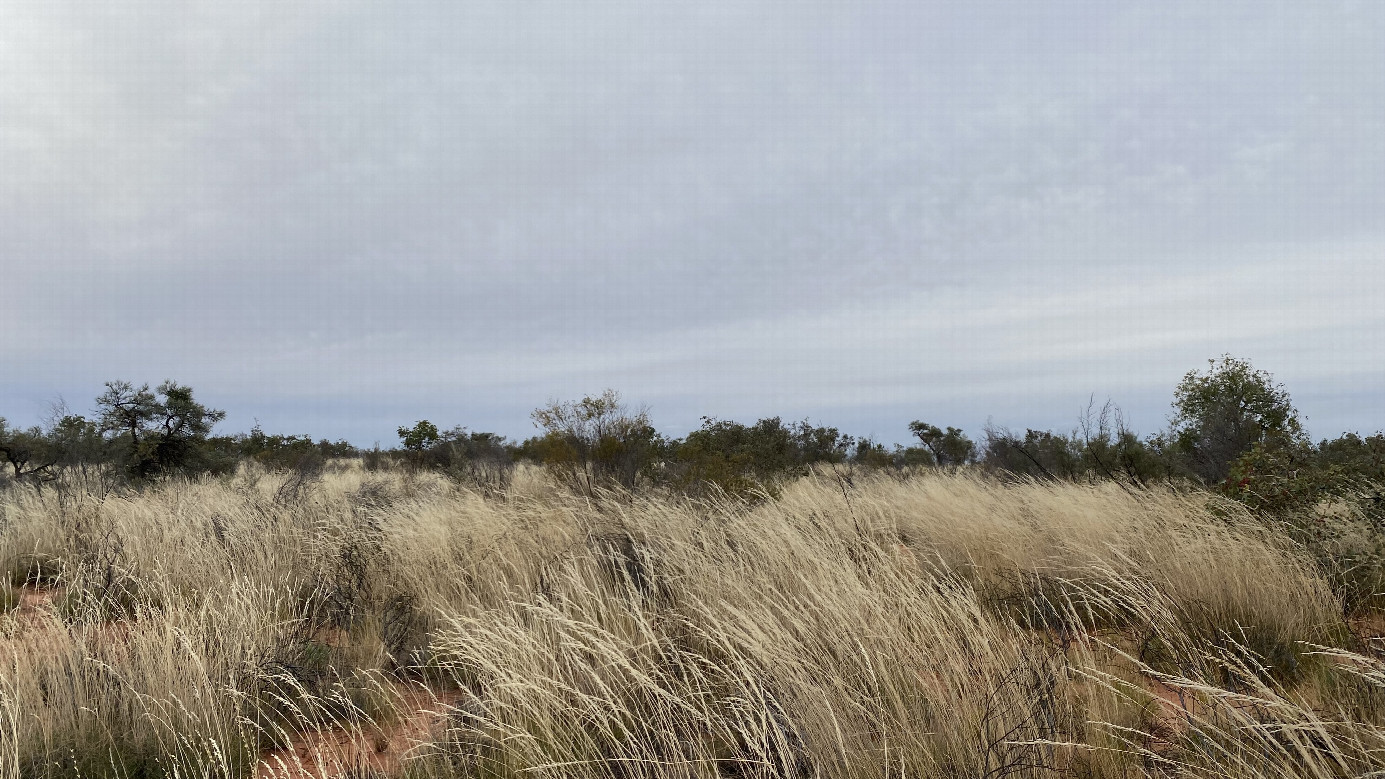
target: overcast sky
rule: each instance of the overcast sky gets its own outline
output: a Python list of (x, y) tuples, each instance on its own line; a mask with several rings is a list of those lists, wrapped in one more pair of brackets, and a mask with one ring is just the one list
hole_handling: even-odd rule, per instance
[(4, 0), (0, 23), (0, 414), (24, 425), (40, 420), (56, 397), (85, 412), (105, 380), (180, 381), (229, 415), (220, 430), (264, 429), (391, 445), (395, 426), (422, 418), (525, 437), (534, 406), (615, 387), (674, 434), (695, 427), (702, 414), (747, 421), (777, 413), (902, 442), (912, 418), (979, 431), (985, 423), (1069, 429), (1090, 397), (1115, 400), (1142, 433), (1163, 427), (1179, 376), (1229, 351), (1284, 381), (1316, 437), (1385, 427), (1385, 2), (1153, 1), (871, 2), (375, 2), (274, 0), (137, 2)]

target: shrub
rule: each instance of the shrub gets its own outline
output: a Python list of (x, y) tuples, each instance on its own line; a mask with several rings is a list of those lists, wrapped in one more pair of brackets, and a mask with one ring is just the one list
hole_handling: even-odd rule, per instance
[(319, 468), (327, 459), (359, 456), (359, 452), (347, 441), (330, 442), (326, 438), (316, 442), (308, 435), (265, 434), (258, 422), (248, 434), (215, 437), (207, 439), (207, 445), (220, 459), (231, 461), (241, 458), (248, 458), (272, 470), (304, 471)]
[(561, 481), (589, 495), (602, 487), (618, 486), (634, 490), (641, 482), (655, 478), (654, 469), (668, 445), (652, 426), (646, 409), (630, 409), (623, 404), (618, 393), (609, 389), (599, 396), (588, 396), (579, 401), (554, 402), (531, 413), (535, 425), (545, 431), (541, 437), (527, 441), (521, 448), (521, 453), (541, 462)]
[(497, 495), (503, 494), (511, 484), (515, 465), (513, 448), (503, 437), (495, 433), (474, 431), (459, 426), (441, 434), (440, 440), (427, 454), (429, 464), (460, 483), (477, 489), (486, 494)]
[(1083, 446), (1075, 435), (1066, 435), (1028, 428), (1022, 438), (1007, 429), (988, 426), (985, 431), (986, 443), (981, 460), (988, 469), (1038, 479), (1074, 479), (1085, 473), (1082, 460)]
[(1169, 480), (1178, 469), (1171, 463), (1163, 440), (1156, 437), (1143, 440), (1127, 428), (1120, 410), (1108, 402), (1099, 413), (1094, 413), (1092, 403), (1080, 419), (1078, 428), (1068, 434), (1028, 429), (1022, 438), (1007, 429), (988, 426), (986, 430), (986, 445), (981, 461), (987, 469), (1038, 479), (1090, 480), (1107, 480), (1144, 486), (1158, 480)]
[(393, 464), (393, 459), (390, 452), (385, 450), (381, 450), (377, 442), (373, 449), (362, 451), (362, 464), (365, 470), (369, 472), (375, 472), (389, 469)]
[(805, 421), (786, 425), (780, 417), (765, 418), (750, 426), (703, 416), (701, 428), (689, 434), (674, 450), (678, 473), (674, 481), (681, 489), (698, 492), (711, 485), (727, 493), (743, 497), (757, 491), (776, 494), (786, 480), (806, 475), (811, 464), (844, 462), (855, 443), (852, 437), (841, 434), (836, 428), (816, 427)]
[(1325, 576), (1332, 582), (1347, 615), (1385, 603), (1385, 477), (1381, 463), (1385, 456), (1385, 436), (1378, 434), (1364, 439), (1354, 433), (1313, 446), (1301, 439), (1291, 440), (1275, 437), (1258, 442), (1233, 463), (1227, 480), (1220, 486), (1220, 490), (1263, 515), (1282, 523), (1312, 552)]
[(437, 427), (432, 423), (426, 420), (420, 420), (411, 428), (402, 426), (397, 429), (403, 448), (414, 455), (420, 455), (439, 441), (439, 433)]
[(1385, 483), (1385, 434), (1379, 433), (1363, 438), (1355, 433), (1344, 433), (1341, 437), (1331, 440), (1325, 440), (1318, 446), (1318, 457), (1323, 466), (1339, 468), (1344, 471), (1356, 474), (1365, 478)]
[(909, 451), (928, 453), (921, 450), (908, 450), (897, 446), (892, 450), (887, 448), (882, 444), (868, 438), (861, 438), (856, 441), (855, 447), (850, 458), (850, 463), (872, 469), (901, 468), (911, 465), (920, 464), (917, 460), (910, 462)]

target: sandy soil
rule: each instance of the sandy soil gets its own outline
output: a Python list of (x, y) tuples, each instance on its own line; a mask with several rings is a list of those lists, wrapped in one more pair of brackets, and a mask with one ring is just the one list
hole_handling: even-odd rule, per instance
[(346, 777), (398, 776), (411, 752), (422, 745), (443, 738), (446, 718), (453, 710), (453, 705), (467, 693), (436, 694), (418, 687), (399, 685), (395, 689), (397, 710), (402, 712), (394, 721), (382, 725), (368, 724), (357, 730), (335, 729), (299, 735), (291, 746), (265, 752), (256, 769), (256, 779), (336, 779)]

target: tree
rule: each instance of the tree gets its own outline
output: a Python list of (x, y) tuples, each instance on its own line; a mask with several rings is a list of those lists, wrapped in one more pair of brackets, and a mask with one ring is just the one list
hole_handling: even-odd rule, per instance
[(65, 409), (61, 408), (57, 410), (60, 415), (52, 424), (46, 435), (61, 457), (60, 464), (65, 467), (76, 467), (84, 470), (89, 467), (97, 466), (109, 460), (108, 445), (101, 432), (97, 423), (83, 416), (65, 413)]
[(158, 400), (146, 383), (136, 390), (131, 383), (124, 381), (114, 381), (105, 383), (106, 391), (96, 399), (100, 430), (104, 433), (114, 436), (127, 435), (132, 447), (139, 447), (145, 434), (160, 410)]
[(1248, 361), (1225, 355), (1210, 361), (1206, 374), (1190, 370), (1176, 387), (1171, 435), (1172, 445), (1186, 458), (1190, 471), (1210, 485), (1226, 482), (1236, 460), (1256, 446), (1279, 449), (1307, 444), (1300, 420), (1287, 392), (1268, 372), (1256, 369)]
[(432, 423), (426, 420), (420, 420), (411, 428), (402, 426), (397, 429), (403, 447), (410, 452), (417, 453), (422, 453), (437, 443), (440, 439), (438, 428)]
[(916, 420), (909, 423), (909, 429), (920, 441), (931, 456), (934, 465), (941, 466), (961, 465), (974, 462), (976, 458), (976, 446), (959, 428), (949, 427), (944, 431), (936, 426)]
[(192, 388), (167, 380), (151, 392), (147, 384), (137, 388), (125, 381), (108, 382), (104, 393), (96, 399), (99, 429), (124, 449), (126, 471), (133, 478), (141, 480), (176, 473), (192, 474), (209, 470), (215, 464), (205, 444), (214, 426), (226, 416), (224, 411), (210, 409), (194, 400)]
[(54, 476), (53, 467), (59, 463), (62, 455), (38, 426), (25, 430), (11, 429), (4, 418), (0, 416), (0, 454), (12, 470), (12, 476), (17, 481), (29, 481), (36, 484), (52, 480)]

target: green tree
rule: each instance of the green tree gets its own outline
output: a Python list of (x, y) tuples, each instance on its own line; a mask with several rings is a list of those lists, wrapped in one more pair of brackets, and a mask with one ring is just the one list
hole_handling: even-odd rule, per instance
[(932, 464), (939, 466), (953, 466), (966, 464), (976, 461), (976, 445), (959, 428), (948, 427), (945, 431), (933, 425), (915, 419), (909, 425), (909, 429), (919, 440), (932, 458)]
[(1266, 371), (1255, 369), (1248, 361), (1226, 355), (1211, 361), (1205, 374), (1190, 370), (1176, 387), (1170, 440), (1175, 448), (1186, 460), (1189, 470), (1207, 484), (1220, 484), (1226, 482), (1236, 461), (1257, 445), (1274, 449), (1294, 448), (1307, 443), (1298, 414), (1286, 390)]
[(109, 448), (96, 422), (83, 416), (64, 413), (51, 427), (47, 433), (47, 437), (57, 449), (61, 457), (61, 466), (87, 468), (98, 466), (109, 460)]
[(417, 453), (422, 453), (437, 443), (440, 439), (438, 428), (432, 423), (426, 420), (420, 420), (411, 428), (402, 426), (397, 429), (403, 447), (410, 452)]
[(151, 392), (147, 384), (137, 388), (125, 381), (108, 382), (104, 393), (97, 398), (98, 426), (124, 453), (124, 466), (128, 475), (138, 480), (177, 473), (188, 475), (211, 470), (218, 465), (205, 443), (213, 427), (225, 417), (225, 412), (208, 408), (195, 400), (192, 389), (168, 379)]
[(61, 461), (61, 453), (44, 434), (41, 428), (17, 429), (10, 428), (4, 418), (0, 416), (0, 454), (9, 466), (16, 481), (26, 481), (36, 484), (51, 480), (55, 477), (54, 468)]

